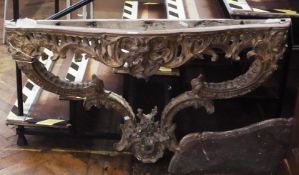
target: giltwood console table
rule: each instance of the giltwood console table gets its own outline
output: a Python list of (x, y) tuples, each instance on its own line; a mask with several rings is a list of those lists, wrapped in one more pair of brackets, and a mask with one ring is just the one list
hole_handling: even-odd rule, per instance
[[(84, 101), (84, 106), (87, 110), (94, 106), (100, 108), (105, 108), (117, 111), (124, 122), (121, 126), (122, 130), (122, 138), (116, 146), (118, 151), (129, 150), (140, 160), (146, 163), (155, 162), (162, 157), (165, 149), (175, 151), (179, 148), (174, 132), (175, 127), (173, 121), (175, 114), (186, 107), (204, 107), (208, 113), (214, 113), (213, 99), (226, 99), (236, 97), (247, 93), (253, 90), (265, 81), (277, 67), (276, 62), (282, 58), (285, 48), (288, 29), (290, 23), (288, 19), (275, 19), (273, 20), (144, 20), (114, 20), (66, 21), (62, 20), (54, 21), (41, 20), (31, 21), (30, 25), (21, 26), (9, 21), (6, 26), (7, 34), (7, 43), (13, 58), (17, 63), (19, 68), (24, 72), (29, 79), (44, 89), (59, 95), (63, 99)], [(88, 59), (93, 59), (117, 70), (125, 72), (137, 78), (147, 78), (158, 73), (161, 67), (175, 69), (192, 59), (210, 59), (217, 62), (219, 49), (225, 53), (225, 58), (235, 61), (241, 60), (240, 53), (246, 51), (247, 58), (255, 58), (247, 72), (233, 79), (218, 83), (206, 82), (203, 75), (194, 78), (191, 82), (192, 89), (172, 99), (165, 107), (161, 116), (161, 121), (155, 121), (154, 117), (157, 113), (157, 108), (153, 108), (151, 114), (144, 114), (141, 109), (135, 113), (128, 102), (119, 95), (104, 88), (104, 82), (95, 75), (90, 82), (75, 83), (61, 79), (47, 70), (41, 61), (48, 58), (45, 54), (49, 51), (53, 52), (52, 61), (66, 58), (67, 51), (75, 55), (76, 61), (81, 62), (83, 53)]]

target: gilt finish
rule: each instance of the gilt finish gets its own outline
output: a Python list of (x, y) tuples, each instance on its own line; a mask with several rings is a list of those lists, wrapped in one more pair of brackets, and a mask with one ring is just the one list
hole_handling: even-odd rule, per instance
[[(214, 112), (213, 99), (227, 99), (248, 93), (264, 82), (277, 67), (277, 60), (281, 58), (284, 52), (288, 28), (290, 20), (275, 20), (213, 20), (153, 21), (132, 20), (128, 21), (91, 21), (84, 27), (85, 23), (81, 21), (72, 22), (60, 21), (54, 23), (50, 21), (38, 21), (33, 26), (21, 27), (10, 22), (6, 25), (8, 46), (13, 58), (28, 78), (44, 89), (59, 95), (65, 99), (84, 100), (84, 105), (88, 110), (92, 106), (108, 108), (118, 111), (124, 119), (122, 139), (115, 147), (119, 150), (131, 150), (140, 161), (147, 162), (155, 162), (162, 156), (165, 148), (174, 151), (177, 144), (174, 134), (173, 118), (178, 111), (188, 107), (204, 107), (209, 114)], [(219, 56), (219, 50), (225, 53), (225, 58), (235, 61), (239, 61), (241, 52), (247, 51), (247, 58), (255, 58), (247, 72), (231, 80), (216, 83), (204, 81), (203, 74), (192, 80), (192, 90), (184, 93), (175, 98), (164, 108), (160, 121), (154, 121), (157, 109), (153, 110), (151, 114), (146, 115), (140, 110), (137, 115), (140, 119), (135, 119), (135, 115), (130, 106), (122, 97), (112, 92), (105, 90), (103, 81), (94, 76), (90, 82), (74, 83), (61, 79), (46, 70), (38, 59), (46, 59), (45, 48), (53, 52), (52, 60), (65, 59), (68, 53), (74, 54), (77, 61), (81, 61), (83, 54), (108, 66), (116, 69), (123, 70), (138, 78), (147, 78), (157, 73), (160, 67), (177, 68), (194, 58), (217, 60)]]

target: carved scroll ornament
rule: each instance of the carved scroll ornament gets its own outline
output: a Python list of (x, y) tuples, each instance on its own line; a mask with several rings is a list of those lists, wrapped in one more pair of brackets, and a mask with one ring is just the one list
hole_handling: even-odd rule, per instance
[[(235, 97), (249, 92), (263, 83), (276, 68), (277, 61), (284, 53), (287, 34), (289, 24), (289, 20), (246, 21), (230, 20), (164, 21), (159, 20), (155, 21), (114, 21), (110, 23), (106, 21), (95, 21), (93, 26), (79, 27), (86, 23), (78, 21), (74, 22), (60, 21), (54, 23), (50, 21), (37, 22), (35, 27), (16, 27), (14, 23), (7, 23), (7, 42), (13, 58), (28, 78), (44, 89), (62, 96), (67, 99), (84, 100), (84, 106), (88, 109), (92, 106), (110, 108), (119, 112), (126, 119), (122, 126), (122, 140), (115, 146), (119, 150), (131, 150), (138, 159), (144, 162), (155, 162), (162, 156), (165, 148), (174, 151), (177, 144), (174, 134), (173, 118), (177, 112), (187, 107), (203, 107), (211, 114), (214, 110), (212, 99), (222, 99)], [(82, 58), (82, 53), (86, 54), (88, 58), (91, 58), (116, 69), (126, 70), (129, 74), (139, 78), (147, 78), (157, 73), (160, 67), (177, 68), (194, 58), (217, 60), (219, 56), (217, 49), (225, 53), (225, 57), (234, 61), (239, 61), (241, 52), (247, 51), (247, 57), (254, 57), (254, 61), (246, 73), (231, 80), (218, 83), (207, 82), (200, 76), (191, 81), (192, 90), (184, 93), (175, 98), (165, 107), (160, 122), (153, 120), (158, 110), (154, 109), (150, 114), (146, 115), (139, 111), (137, 120), (129, 104), (120, 96), (104, 89), (103, 82), (95, 76), (90, 82), (74, 83), (63, 80), (46, 70), (39, 60), (45, 58), (44, 48), (50, 50), (54, 53), (53, 60), (66, 58), (67, 53), (72, 53), (79, 62)], [(80, 26), (67, 26), (76, 24)], [(54, 26), (55, 23), (62, 26)]]
[[(271, 71), (276, 68), (268, 65), (276, 62), (282, 55), (287, 34), (287, 28), (290, 21), (274, 21), (262, 25), (260, 21), (256, 24), (252, 24), (240, 21), (241, 24), (237, 25), (229, 20), (212, 21), (212, 20), (208, 22), (204, 21), (177, 21), (178, 24), (183, 23), (191, 27), (185, 28), (176, 26), (178, 29), (170, 29), (158, 30), (159, 25), (166, 26), (172, 22), (146, 21), (138, 25), (145, 27), (139, 31), (135, 31), (132, 29), (120, 29), (116, 31), (109, 28), (105, 29), (96, 29), (92, 30), (88, 28), (69, 27), (46, 25), (24, 28), (15, 27), (13, 24), (7, 25), (8, 42), (14, 52), (14, 59), (20, 62), (32, 62), (39, 56), (43, 55), (42, 48), (46, 48), (54, 52), (53, 60), (66, 57), (66, 52), (70, 51), (75, 54), (77, 59), (81, 59), (80, 53), (86, 53), (88, 57), (97, 60), (110, 67), (118, 69), (126, 70), (132, 75), (141, 78), (146, 78), (157, 73), (160, 67), (177, 68), (193, 58), (203, 57), (203, 55), (210, 55), (213, 61), (218, 60), (218, 54), (213, 50), (218, 49), (223, 51), (227, 59), (240, 60), (239, 54), (246, 49), (250, 49), (247, 56), (256, 56), (257, 60), (253, 65), (254, 72), (250, 72), (244, 77), (240, 77), (237, 81), (241, 82), (251, 80), (257, 76), (255, 75)], [(129, 24), (134, 22), (116, 21), (120, 28), (125, 23)], [(211, 84), (206, 86), (217, 91), (218, 87)], [(151, 30), (145, 26), (149, 25), (158, 27)], [(266, 68), (258, 69), (260, 63)], [(231, 86), (236, 86), (237, 82), (231, 82)]]

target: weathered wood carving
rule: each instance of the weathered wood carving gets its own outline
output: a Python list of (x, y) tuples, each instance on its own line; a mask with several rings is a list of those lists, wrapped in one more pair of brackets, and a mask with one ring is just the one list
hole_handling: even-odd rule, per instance
[[(286, 29), (290, 21), (271, 21), (264, 25), (260, 22), (256, 24), (243, 21), (239, 21), (239, 24), (230, 20), (219, 21), (177, 21), (176, 23), (164, 21), (146, 21), (135, 24), (138, 29), (127, 29), (130, 24), (134, 27), (134, 22), (114, 21), (121, 27), (127, 27), (123, 29), (113, 29), (106, 24), (107, 29), (103, 28), (100, 29), (94, 28), (67, 27), (48, 25), (37, 25), (33, 27), (21, 28), (11, 25), (7, 25), (8, 39), (9, 44), (14, 51), (14, 59), (19, 62), (32, 62), (39, 56), (43, 55), (43, 48), (47, 48), (55, 53), (53, 59), (66, 58), (66, 51), (72, 51), (80, 61), (81, 53), (86, 53), (89, 57), (97, 60), (108, 66), (118, 69), (124, 69), (134, 76), (142, 78), (148, 77), (156, 73), (161, 66), (171, 68), (175, 68), (180, 66), (193, 58), (200, 57), (204, 54), (211, 55), (213, 61), (217, 60), (218, 54), (213, 49), (220, 49), (225, 52), (227, 59), (240, 60), (239, 53), (246, 49), (252, 49), (248, 52), (248, 56), (255, 56), (257, 61), (254, 62), (249, 72), (231, 82), (227, 82), (220, 84), (207, 84), (206, 88), (213, 89), (217, 91), (219, 87), (232, 88), (243, 86), (258, 78), (263, 80), (268, 75), (264, 72), (272, 72), (276, 67), (272, 65), (282, 56), (287, 33)], [(166, 27), (178, 27), (174, 29), (172, 29)], [(214, 95), (212, 91), (208, 95)]]
[(288, 147), (291, 134), (293, 119), (279, 119), (274, 119), (255, 124), (244, 128), (223, 132), (209, 132), (189, 134), (182, 139), (169, 166), (169, 172), (176, 174), (186, 174), (190, 173), (203, 174), (238, 174), (242, 175), (263, 174), (274, 174), (285, 155), (286, 151)]
[[(165, 148), (174, 151), (177, 144), (174, 134), (173, 118), (177, 112), (184, 108), (192, 106), (197, 107), (203, 107), (211, 114), (214, 110), (212, 100), (230, 98), (242, 95), (251, 91), (265, 81), (276, 68), (277, 60), (281, 58), (284, 52), (288, 28), (290, 21), (277, 19), (275, 20), (184, 20), (174, 21), (152, 20), (147, 21), (139, 20), (126, 21), (116, 20), (74, 21), (36, 21), (30, 26), (19, 26), (12, 22), (6, 24), (8, 46), (13, 58), (28, 78), (44, 89), (57, 94), (66, 99), (79, 100), (84, 100), (84, 106), (88, 109), (92, 106), (110, 108), (119, 112), (126, 121), (122, 127), (123, 134), (121, 140), (117, 146), (118, 150), (130, 149), (138, 159), (144, 162), (154, 162), (162, 156)], [(67, 53), (72, 53), (79, 62), (82, 58), (82, 54), (86, 54), (88, 58), (96, 60), (115, 69), (124, 70), (133, 76), (140, 78), (147, 78), (157, 73), (160, 67), (177, 68), (192, 59), (209, 59), (204, 56), (209, 54), (211, 61), (216, 61), (219, 56), (217, 50), (223, 51), (226, 58), (235, 61), (239, 61), (241, 52), (247, 51), (247, 56), (255, 59), (246, 73), (231, 80), (218, 83), (205, 82), (202, 75), (192, 80), (192, 90), (184, 93), (173, 99), (164, 109), (161, 121), (155, 121), (156, 109), (150, 114), (144, 115), (142, 111), (138, 111), (137, 120), (129, 104), (120, 96), (104, 89), (103, 81), (94, 76), (92, 81), (79, 83), (74, 83), (61, 79), (46, 70), (39, 60), (45, 58), (44, 49), (50, 50), (54, 53), (53, 60), (66, 58)]]
[(171, 141), (175, 138), (174, 133), (175, 126), (173, 124), (170, 128), (161, 127), (159, 122), (154, 120), (154, 116), (156, 116), (158, 111), (156, 106), (150, 114), (145, 115), (141, 109), (138, 110), (137, 116), (140, 121), (139, 123), (135, 123), (135, 127), (129, 127), (126, 125), (122, 125), (121, 127), (123, 135), (121, 141), (116, 145), (117, 150), (121, 151), (126, 150), (130, 150), (133, 152), (137, 159), (145, 163), (153, 163), (162, 157), (166, 148), (171, 148), (171, 147), (175, 148), (176, 145), (171, 145)]

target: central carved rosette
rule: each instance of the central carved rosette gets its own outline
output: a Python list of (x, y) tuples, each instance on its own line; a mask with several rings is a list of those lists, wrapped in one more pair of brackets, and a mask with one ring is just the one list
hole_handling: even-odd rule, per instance
[(138, 124), (136, 121), (134, 125), (129, 125), (125, 124), (121, 126), (122, 132), (122, 138), (120, 142), (116, 144), (116, 148), (118, 151), (129, 150), (132, 152), (137, 159), (145, 163), (154, 163), (164, 155), (164, 150), (168, 148), (174, 150), (176, 146), (172, 145), (172, 140), (175, 138), (174, 134), (175, 124), (168, 128), (160, 127), (160, 122), (154, 120), (154, 118), (157, 114), (157, 107), (155, 107), (150, 114), (143, 114), (143, 110), (139, 109), (138, 110), (137, 116), (139, 120)]

